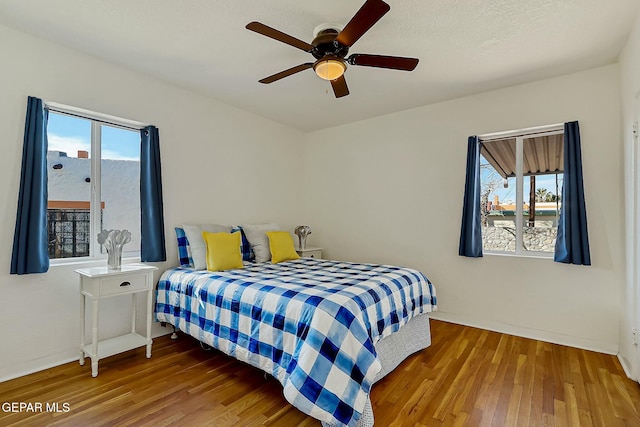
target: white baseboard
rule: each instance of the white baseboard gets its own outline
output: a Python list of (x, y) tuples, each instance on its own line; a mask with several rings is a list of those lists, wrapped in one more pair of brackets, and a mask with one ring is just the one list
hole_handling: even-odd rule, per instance
[[(34, 361), (30, 361), (17, 368), (17, 371), (6, 373), (0, 369), (0, 375), (5, 375), (0, 378), (0, 383), (28, 375), (68, 363), (76, 361), (79, 361), (79, 351), (75, 349), (64, 353), (52, 356)], [(155, 338), (169, 334), (173, 331), (161, 331), (161, 333), (153, 333), (151, 338)], [(90, 360), (88, 364), (90, 368)]]
[(618, 346), (615, 344), (608, 344), (594, 341), (589, 339), (577, 337), (515, 325), (505, 323), (486, 319), (471, 319), (463, 315), (438, 311), (428, 314), (433, 319), (487, 330), (552, 343), (613, 355), (618, 355)]
[(626, 375), (629, 379), (635, 380), (632, 376), (632, 370), (630, 365), (627, 360), (618, 353), (617, 357)]
[(56, 359), (36, 366), (25, 368), (19, 371), (10, 373), (6, 376), (0, 379), (0, 383), (24, 376), (37, 372), (41, 371), (65, 364), (71, 362), (79, 360), (78, 351), (75, 351), (76, 355), (75, 357), (67, 357), (60, 359)]
[[(429, 314), (430, 318), (443, 321), (492, 331), (527, 338), (608, 354), (617, 355), (624, 370), (627, 376), (631, 378), (631, 370), (625, 360), (619, 356), (617, 346), (594, 342), (591, 340), (514, 325), (483, 319), (470, 319), (462, 315), (452, 313), (440, 312), (434, 312)], [(35, 366), (25, 368), (15, 372), (10, 373), (0, 379), (0, 383), (71, 362), (78, 360), (77, 351), (75, 356), (71, 357), (67, 354), (53, 360), (42, 363), (43, 361)], [(153, 334), (153, 338), (171, 333), (170, 330), (165, 333)]]

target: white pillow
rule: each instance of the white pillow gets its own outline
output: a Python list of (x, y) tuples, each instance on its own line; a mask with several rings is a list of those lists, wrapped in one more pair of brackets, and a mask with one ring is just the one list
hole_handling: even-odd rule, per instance
[(201, 233), (206, 232), (223, 232), (230, 233), (231, 227), (229, 226), (213, 224), (183, 224), (182, 226), (188, 239), (194, 264), (194, 269), (199, 270), (207, 269), (206, 260), (206, 245)]
[(268, 262), (271, 258), (271, 254), (268, 236), (266, 234), (267, 231), (277, 231), (281, 229), (277, 224), (273, 223), (268, 224), (250, 225), (242, 225), (244, 232), (255, 255), (255, 262)]

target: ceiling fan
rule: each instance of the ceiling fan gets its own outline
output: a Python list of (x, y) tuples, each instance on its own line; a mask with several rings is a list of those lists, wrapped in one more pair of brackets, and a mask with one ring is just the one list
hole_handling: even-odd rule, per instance
[(317, 27), (314, 33), (314, 39), (310, 44), (261, 23), (255, 21), (248, 24), (247, 29), (300, 49), (313, 55), (316, 61), (304, 63), (259, 80), (260, 83), (269, 84), (312, 67), (320, 78), (330, 81), (336, 98), (344, 97), (349, 94), (344, 74), (347, 69), (347, 65), (374, 67), (410, 71), (414, 70), (420, 59), (393, 56), (362, 54), (354, 54), (347, 56), (350, 47), (390, 10), (390, 6), (382, 0), (367, 0), (364, 4), (341, 31), (337, 25), (327, 24)]

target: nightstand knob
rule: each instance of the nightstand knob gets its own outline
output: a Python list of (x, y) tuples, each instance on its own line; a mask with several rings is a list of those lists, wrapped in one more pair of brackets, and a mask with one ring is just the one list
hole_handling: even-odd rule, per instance
[(128, 281), (125, 281), (121, 283), (120, 286), (121, 287), (129, 286), (132, 284)]

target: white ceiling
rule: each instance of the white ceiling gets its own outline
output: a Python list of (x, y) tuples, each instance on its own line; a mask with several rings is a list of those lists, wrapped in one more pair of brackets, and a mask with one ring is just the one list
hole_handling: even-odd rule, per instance
[(351, 66), (345, 74), (351, 95), (336, 100), (329, 84), (308, 70), (268, 85), (258, 83), (259, 79), (313, 59), (310, 54), (247, 30), (244, 25), (255, 20), (308, 42), (313, 39), (313, 28), (328, 21), (345, 25), (365, 0), (331, 0), (315, 1), (285, 0), (0, 0), (0, 24), (42, 37), (103, 59), (203, 93), (223, 102), (305, 131), (315, 130), (493, 89), (568, 73), (615, 62), (624, 43), (640, 6), (639, 0), (388, 0), (391, 10), (351, 48), (350, 53), (367, 53), (416, 57), (421, 60), (415, 71), (409, 72)]

